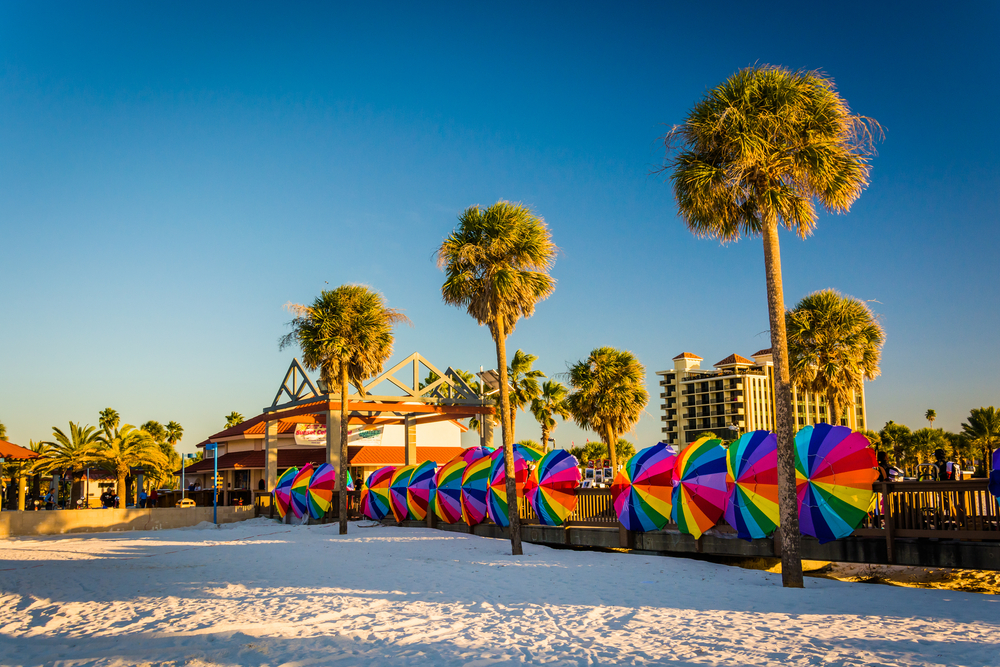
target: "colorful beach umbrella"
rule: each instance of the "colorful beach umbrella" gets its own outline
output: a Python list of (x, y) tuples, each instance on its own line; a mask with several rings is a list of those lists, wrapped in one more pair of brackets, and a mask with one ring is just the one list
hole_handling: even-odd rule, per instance
[(459, 459), (463, 460), (467, 465), (481, 458), (486, 457), (493, 453), (496, 450), (492, 447), (487, 447), (475, 446), (467, 448), (453, 459), (453, 461)]
[(867, 515), (873, 496), (873, 483), (877, 480), (876, 459), (875, 453), (866, 437), (843, 426), (833, 426), (823, 423), (803, 428), (795, 436), (795, 461), (800, 533), (816, 537), (822, 543), (849, 536)]
[(491, 457), (483, 457), (468, 465), (463, 475), (461, 498), (462, 518), (464, 522), (471, 526), (481, 523), (487, 517), (487, 497), (489, 488), (490, 470), (492, 462)]
[(291, 501), (291, 486), (294, 479), (298, 472), (298, 468), (292, 467), (285, 471), (278, 479), (273, 494), (274, 503), (282, 520), (289, 511)]
[(392, 476), (395, 471), (395, 466), (388, 466), (379, 469), (370, 474), (361, 487), (360, 507), (362, 515), (373, 521), (380, 521), (391, 513), (391, 502), (389, 489)]
[(673, 484), (672, 479), (676, 454), (672, 448), (663, 442), (653, 446), (642, 449), (629, 459), (615, 478), (611, 487), (614, 506), (619, 521), (627, 530), (642, 532), (662, 529), (670, 520)]
[(433, 507), (435, 513), (438, 518), (446, 523), (452, 524), (462, 520), (462, 505), (461, 501), (463, 476), (467, 466), (466, 462), (459, 457), (447, 463), (438, 470), (435, 482), (435, 491)]
[(311, 517), (317, 520), (321, 519), (330, 508), (336, 483), (337, 474), (336, 467), (324, 462), (313, 471), (308, 488), (308, 510)]
[(992, 461), (992, 468), (990, 474), (988, 487), (991, 494), (1000, 501), (1000, 448), (999, 448), (993, 452)]
[(393, 473), (389, 489), (391, 505), (393, 515), (397, 522), (401, 522), (410, 518), (408, 504), (408, 487), (413, 472), (416, 468), (415, 464), (407, 466), (398, 467)]
[(297, 518), (301, 518), (309, 514), (309, 485), (314, 469), (311, 463), (302, 467), (293, 479), (291, 486), (291, 493), (290, 508), (293, 514)]
[(545, 454), (531, 472), (525, 485), (525, 496), (541, 524), (553, 526), (562, 525), (577, 507), (577, 497), (576, 490), (582, 478), (577, 458), (562, 449), (556, 449)]
[(435, 486), (435, 479), (437, 471), (437, 465), (435, 461), (428, 460), (416, 466), (411, 476), (407, 489), (407, 507), (411, 519), (420, 521), (425, 519), (429, 510), (433, 511), (432, 505)]
[(726, 459), (727, 471), (727, 492), (725, 514), (726, 520), (742, 539), (749, 540), (771, 536), (779, 524), (777, 473), (777, 440), (774, 434), (764, 429), (741, 435), (739, 440), (729, 446)]
[[(506, 471), (503, 450), (499, 449), (490, 455), (491, 465), (489, 476), (489, 492), (487, 496), (488, 517), (499, 526), (509, 526), (509, 514), (506, 483)], [(513, 448), (515, 487), (517, 498), (523, 497), (525, 484), (529, 473), (529, 463), (536, 462), (542, 458), (542, 452), (520, 444), (515, 444)]]
[(672, 517), (681, 532), (689, 534), (698, 539), (706, 531), (714, 526), (722, 516), (726, 505), (726, 451), (720, 439), (704, 437), (696, 441), (683, 450), (678, 456), (673, 470)]

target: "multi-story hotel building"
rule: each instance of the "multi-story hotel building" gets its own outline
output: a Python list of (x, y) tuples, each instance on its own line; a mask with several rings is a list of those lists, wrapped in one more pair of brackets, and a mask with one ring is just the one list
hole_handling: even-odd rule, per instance
[[(734, 439), (740, 434), (758, 429), (775, 430), (774, 368), (770, 348), (753, 353), (751, 360), (734, 353), (715, 364), (713, 370), (701, 369), (702, 357), (686, 352), (674, 357), (674, 369), (656, 372), (660, 378), (664, 442), (682, 449), (696, 440), (699, 434), (710, 431), (727, 440)], [(793, 408), (796, 428), (827, 421), (826, 401), (824, 396), (801, 390), (793, 386)], [(866, 429), (865, 397), (863, 387), (860, 393), (852, 393), (850, 404), (844, 407), (841, 423), (855, 430)]]

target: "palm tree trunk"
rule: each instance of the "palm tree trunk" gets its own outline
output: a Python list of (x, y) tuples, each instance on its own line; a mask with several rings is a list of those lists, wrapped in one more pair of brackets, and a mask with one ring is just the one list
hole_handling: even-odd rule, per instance
[(608, 445), (609, 455), (612, 471), (612, 478), (617, 474), (617, 455), (616, 451), (617, 439), (617, 435), (613, 427), (607, 426), (605, 429), (605, 437)]
[(126, 488), (126, 474), (120, 468), (117, 473), (117, 493), (120, 503), (120, 508), (124, 509), (127, 505)]
[(542, 452), (548, 452), (549, 431), (549, 427), (544, 422), (542, 425), (541, 438), (542, 436)]
[(772, 351), (774, 363), (775, 405), (778, 468), (778, 480), (782, 579), (783, 587), (803, 587), (795, 471), (794, 460), (794, 429), (791, 401), (790, 371), (787, 344), (779, 243), (776, 220), (766, 220), (763, 229), (766, 280)]
[(347, 478), (349, 466), (349, 449), (348, 444), (349, 434), (348, 385), (347, 366), (342, 362), (340, 366), (340, 393), (341, 405), (340, 434), (340, 454), (339, 487), (340, 491), (339, 498), (339, 535), (347, 534), (348, 530), (347, 521), (347, 492)]
[(827, 395), (828, 409), (828, 417), (830, 425), (835, 426), (839, 424), (842, 414), (841, 406), (840, 406), (835, 394), (831, 392)]
[(494, 330), (496, 341), (501, 406), (500, 411), (505, 469), (506, 492), (508, 503), (508, 513), (512, 555), (522, 555), (522, 550), (518, 502), (516, 491), (515, 466), (513, 452), (513, 432), (511, 426), (510, 400), (508, 389), (508, 379), (505, 342), (506, 332), (503, 317), (498, 315)]

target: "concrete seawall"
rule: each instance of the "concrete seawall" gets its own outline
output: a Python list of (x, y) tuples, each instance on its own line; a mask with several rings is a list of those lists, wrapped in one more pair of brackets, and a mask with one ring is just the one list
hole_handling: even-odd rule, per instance
[[(192, 526), (205, 521), (211, 522), (213, 518), (213, 507), (195, 507), (191, 508), (111, 509), (37, 511), (0, 511), (0, 538), (78, 533), (113, 532), (140, 530), (160, 530)], [(218, 523), (231, 523), (254, 517), (254, 506), (218, 507)]]

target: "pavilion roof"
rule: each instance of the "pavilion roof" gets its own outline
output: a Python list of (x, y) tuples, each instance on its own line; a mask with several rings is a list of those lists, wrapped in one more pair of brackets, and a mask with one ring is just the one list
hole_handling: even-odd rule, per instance
[(0, 439), (0, 457), (9, 460), (31, 460), (39, 458), (39, 454), (33, 452), (29, 449), (20, 446)]

